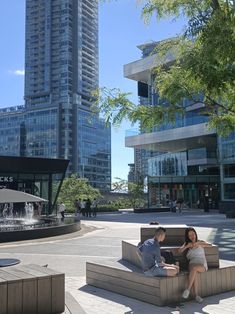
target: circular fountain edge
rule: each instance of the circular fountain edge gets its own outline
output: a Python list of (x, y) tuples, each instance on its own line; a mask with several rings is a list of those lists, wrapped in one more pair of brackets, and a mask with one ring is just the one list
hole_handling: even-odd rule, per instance
[[(80, 220), (73, 219), (69, 218), (69, 219), (65, 218), (65, 219), (61, 224), (34, 228), (30, 229), (16, 230), (10, 230), (0, 231), (0, 241), (1, 243), (5, 242), (9, 242), (27, 240), (49, 237), (50, 237), (67, 234), (75, 232), (81, 230), (81, 225)], [(53, 220), (53, 218), (49, 218), (51, 219)]]

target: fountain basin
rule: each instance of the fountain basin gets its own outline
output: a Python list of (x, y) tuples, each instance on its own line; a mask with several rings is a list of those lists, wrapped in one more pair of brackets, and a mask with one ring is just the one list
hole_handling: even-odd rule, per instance
[(52, 217), (44, 217), (37, 220), (29, 220), (9, 218), (4, 219), (0, 219), (0, 242), (7, 242), (27, 240), (48, 237), (56, 236), (70, 233), (75, 232), (81, 229), (80, 221), (73, 217), (65, 218), (62, 222), (60, 218)]

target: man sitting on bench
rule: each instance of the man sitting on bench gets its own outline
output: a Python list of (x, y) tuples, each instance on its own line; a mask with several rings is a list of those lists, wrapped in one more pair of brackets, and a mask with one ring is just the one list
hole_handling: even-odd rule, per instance
[(179, 272), (179, 266), (177, 266), (173, 264), (167, 264), (163, 262), (162, 261), (159, 242), (160, 242), (164, 241), (166, 232), (166, 229), (162, 227), (158, 227), (160, 228), (156, 228), (154, 238), (146, 240), (143, 244), (138, 247), (138, 250), (141, 257), (143, 271), (146, 276), (155, 277), (174, 276), (178, 274)]

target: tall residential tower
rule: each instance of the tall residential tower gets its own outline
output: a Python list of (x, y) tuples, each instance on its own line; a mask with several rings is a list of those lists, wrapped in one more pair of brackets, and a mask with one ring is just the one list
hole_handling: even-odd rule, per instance
[[(15, 109), (9, 112), (10, 108), (1, 114), (1, 118), (6, 121), (11, 134), (15, 135), (13, 144), (9, 144), (8, 132), (4, 134), (0, 139), (0, 155), (15, 155), (60, 158), (70, 159), (68, 173), (77, 173), (81, 176), (88, 178), (92, 185), (103, 190), (109, 190), (111, 183), (111, 137), (110, 130), (98, 116), (91, 113), (91, 107), (93, 100), (91, 92), (98, 87), (98, 0), (26, 0), (26, 28), (25, 51), (25, 107), (19, 111)], [(20, 125), (16, 128), (15, 121), (20, 121)]]

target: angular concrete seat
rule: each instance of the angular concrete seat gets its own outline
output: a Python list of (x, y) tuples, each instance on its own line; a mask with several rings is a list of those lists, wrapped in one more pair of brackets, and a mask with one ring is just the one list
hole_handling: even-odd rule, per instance
[(29, 265), (5, 268), (0, 270), (0, 314), (11, 314), (55, 314), (64, 312), (65, 300), (65, 289), (64, 274), (61, 273), (54, 270), (36, 265), (31, 264)]
[[(139, 268), (123, 260), (120, 260), (115, 262), (93, 263), (87, 262), (86, 267), (86, 280), (88, 284), (114, 292), (149, 303), (161, 306), (182, 301), (182, 293), (187, 284), (188, 276), (187, 272), (181, 273), (175, 277), (146, 277)], [(210, 269), (206, 272), (198, 274), (198, 287), (199, 293), (202, 297), (233, 290), (235, 289), (235, 266), (222, 268)]]
[[(180, 274), (174, 277), (146, 277), (141, 270), (141, 258), (138, 253), (137, 246), (140, 240), (122, 240), (122, 258), (118, 261), (107, 261), (103, 263), (93, 263), (87, 262), (86, 266), (87, 272), (86, 276), (88, 284), (124, 295), (133, 298), (160, 306), (166, 305), (182, 301), (182, 291), (186, 288), (188, 280), (187, 261), (184, 253), (179, 253), (178, 249), (184, 242), (186, 225), (163, 225), (166, 230), (166, 239), (161, 245), (161, 250), (171, 250), (174, 256), (180, 263), (181, 270)], [(198, 282), (198, 292), (202, 297), (233, 290), (235, 289), (235, 266), (226, 267), (219, 265), (219, 258), (218, 247), (214, 245), (205, 249), (205, 253), (209, 269), (203, 273), (197, 274)], [(141, 227), (140, 233), (141, 243), (148, 239), (153, 237), (156, 226)]]
[[(136, 266), (140, 268), (141, 268), (141, 260), (138, 254), (137, 248), (138, 242), (137, 240), (123, 240), (122, 243), (122, 259), (123, 259)], [(205, 248), (205, 253), (208, 265), (208, 268), (218, 268), (219, 266), (219, 251), (217, 246), (213, 244), (213, 246)], [(178, 250), (179, 246), (161, 246), (161, 251), (170, 250), (173, 254), (174, 258), (179, 262), (180, 266), (182, 269), (186, 269), (188, 264), (187, 261), (186, 257), (184, 253), (179, 253)]]
[(145, 226), (140, 228), (140, 240), (142, 244), (145, 240), (146, 240), (154, 237), (154, 233), (157, 227), (164, 227), (166, 230), (166, 235), (165, 239), (162, 243), (162, 246), (172, 246), (177, 245), (175, 246), (180, 246), (184, 243), (185, 239), (185, 231), (188, 226), (184, 224), (171, 225), (163, 224), (165, 225), (161, 225), (151, 226), (153, 225)]

